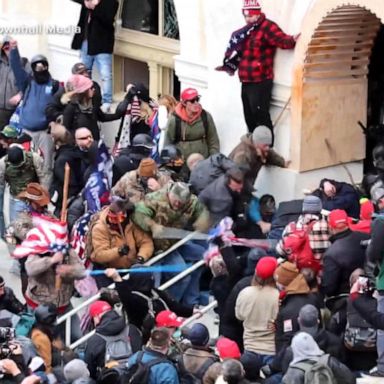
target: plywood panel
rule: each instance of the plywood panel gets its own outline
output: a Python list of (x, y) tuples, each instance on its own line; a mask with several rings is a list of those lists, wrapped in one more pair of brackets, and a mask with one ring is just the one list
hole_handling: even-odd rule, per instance
[[(359, 82), (340, 84), (332, 84), (312, 83), (303, 85), (302, 124), (301, 138), (300, 171), (306, 171), (334, 165), (340, 162), (346, 163), (363, 159), (365, 155), (365, 139), (357, 122), (366, 120), (367, 96), (367, 81), (361, 78)], [(329, 153), (325, 140), (327, 138), (337, 155)]]

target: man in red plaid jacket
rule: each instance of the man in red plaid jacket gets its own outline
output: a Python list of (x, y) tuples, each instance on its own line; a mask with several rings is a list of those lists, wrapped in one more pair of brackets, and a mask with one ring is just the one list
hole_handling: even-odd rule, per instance
[(243, 13), (247, 24), (242, 28), (234, 32), (231, 37), (225, 56), (223, 66), (216, 68), (218, 70), (224, 71), (232, 75), (238, 69), (239, 78), (242, 83), (242, 99), (245, 118), (249, 132), (253, 132), (256, 127), (262, 125), (268, 126), (272, 131), (273, 127), (269, 112), (274, 73), (273, 72), (273, 66), (274, 58), (277, 48), (286, 49), (293, 49), (299, 36), (291, 36), (284, 33), (277, 24), (267, 19), (261, 11), (261, 7), (258, 0), (244, 0)]

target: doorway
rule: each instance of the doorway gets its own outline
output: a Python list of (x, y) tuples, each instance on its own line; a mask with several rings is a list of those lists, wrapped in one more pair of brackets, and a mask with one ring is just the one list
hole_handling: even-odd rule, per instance
[(366, 157), (364, 163), (364, 173), (374, 172), (372, 155), (372, 151), (376, 144), (380, 141), (384, 142), (384, 53), (384, 25), (381, 25), (380, 29), (377, 35), (372, 51), (370, 59), (368, 81), (368, 97), (367, 120), (367, 127), (371, 127), (371, 131), (374, 132), (373, 136), (369, 135), (367, 136), (366, 147)]

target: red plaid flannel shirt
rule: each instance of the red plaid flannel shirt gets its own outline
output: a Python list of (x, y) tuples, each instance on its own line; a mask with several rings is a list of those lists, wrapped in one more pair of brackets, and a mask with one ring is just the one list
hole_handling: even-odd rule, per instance
[(265, 18), (259, 28), (252, 32), (249, 38), (245, 40), (241, 54), (241, 59), (238, 68), (239, 77), (241, 82), (246, 83), (256, 83), (271, 79), (274, 77), (273, 66), (274, 58), (277, 48), (286, 49), (293, 49), (296, 43), (293, 36), (288, 35), (283, 32), (277, 24)]

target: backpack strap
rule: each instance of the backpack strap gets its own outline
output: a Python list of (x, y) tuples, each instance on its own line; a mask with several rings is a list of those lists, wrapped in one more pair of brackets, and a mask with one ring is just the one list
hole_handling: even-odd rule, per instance
[(175, 144), (181, 141), (181, 118), (175, 113), (173, 113), (173, 114), (175, 118), (175, 136), (173, 142), (173, 144)]
[(202, 380), (209, 367), (218, 361), (218, 359), (213, 356), (209, 357), (208, 357), (206, 361), (204, 363), (197, 371), (195, 374), (195, 375), (198, 379)]
[[(173, 114), (175, 118), (175, 136), (173, 142), (173, 144), (179, 143), (181, 140), (181, 124), (182, 122), (180, 117), (175, 113), (173, 113)], [(209, 128), (207, 112), (206, 112), (204, 108), (201, 113), (201, 118), (203, 123), (204, 131), (204, 139), (207, 139), (208, 135), (208, 128)]]
[(207, 112), (203, 109), (201, 114), (201, 118), (203, 123), (205, 135), (204, 138), (207, 139), (208, 135), (208, 130), (209, 126), (208, 123), (208, 119)]

